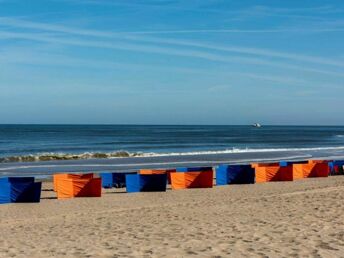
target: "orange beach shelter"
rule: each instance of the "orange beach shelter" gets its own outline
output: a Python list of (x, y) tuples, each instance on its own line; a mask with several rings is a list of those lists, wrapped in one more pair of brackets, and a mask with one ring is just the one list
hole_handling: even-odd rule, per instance
[(213, 186), (213, 171), (203, 171), (199, 172), (173, 172), (169, 175), (171, 175), (171, 181), (172, 189), (177, 190), (177, 189), (196, 188), (212, 188)]
[(312, 177), (328, 177), (328, 176), (330, 172), (330, 168), (327, 161), (323, 161), (311, 160), (308, 163), (304, 164), (293, 164), (293, 174), (295, 175), (295, 179), (309, 178)]
[(56, 193), (57, 189), (57, 181), (60, 179), (66, 178), (79, 179), (89, 179), (94, 177), (94, 175), (93, 173), (90, 173), (86, 174), (54, 174), (53, 177), (53, 189)]
[(58, 199), (64, 199), (76, 197), (101, 197), (101, 178), (94, 178), (93, 174), (78, 175), (70, 174), (60, 174), (58, 175), (54, 175), (54, 187), (57, 193)]
[(277, 181), (293, 181), (293, 170), (292, 166), (287, 166), (283, 167), (279, 166), (269, 166), (261, 167), (263, 166), (258, 166), (256, 167), (255, 168), (255, 177), (256, 183), (266, 182)]

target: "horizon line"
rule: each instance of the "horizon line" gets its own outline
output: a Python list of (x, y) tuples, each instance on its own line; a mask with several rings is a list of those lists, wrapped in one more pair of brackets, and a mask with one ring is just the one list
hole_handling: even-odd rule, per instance
[[(117, 123), (119, 124), (111, 123), (0, 123), (0, 126), (30, 126), (34, 125), (41, 126), (251, 126), (254, 124), (198, 124), (153, 124), (137, 123), (139, 124), (131, 123)], [(344, 127), (344, 124), (337, 124), (339, 125), (331, 124), (327, 125), (311, 124), (265, 124), (259, 123), (263, 126), (261, 127), (270, 126), (275, 126), (284, 127), (288, 126), (301, 127)]]

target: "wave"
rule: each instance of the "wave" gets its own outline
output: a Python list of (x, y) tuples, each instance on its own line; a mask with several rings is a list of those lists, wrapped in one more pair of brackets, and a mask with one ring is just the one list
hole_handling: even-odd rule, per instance
[(153, 157), (176, 156), (185, 156), (227, 154), (243, 153), (286, 152), (301, 152), (324, 151), (339, 151), (344, 150), (344, 145), (339, 147), (325, 147), (303, 148), (261, 148), (263, 149), (246, 148), (242, 149), (236, 148), (214, 151), (201, 151), (181, 152), (159, 153), (149, 152), (151, 153), (137, 152), (120, 151), (112, 152), (87, 152), (79, 154), (57, 153), (42, 153), (18, 156), (0, 157), (0, 163), (19, 162), (36, 162), (43, 161), (66, 160), (98, 159), (124, 158), (135, 157)]
[(105, 153), (97, 152), (87, 152), (79, 154), (59, 153), (49, 153), (31, 154), (27, 155), (15, 156), (4, 157), (0, 158), (0, 163), (15, 162), (36, 162), (41, 161), (64, 160), (69, 160), (92, 159), (97, 159), (116, 158), (133, 157), (142, 156), (142, 153), (131, 153), (124, 151), (120, 151), (116, 152)]

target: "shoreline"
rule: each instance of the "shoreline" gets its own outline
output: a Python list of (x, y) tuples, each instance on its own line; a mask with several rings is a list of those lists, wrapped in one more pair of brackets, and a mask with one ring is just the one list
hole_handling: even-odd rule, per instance
[(0, 163), (0, 176), (35, 176), (46, 177), (59, 172), (64, 172), (85, 173), (92, 172), (96, 173), (105, 172), (130, 172), (142, 169), (174, 168), (184, 166), (216, 166), (220, 164), (246, 164), (258, 162), (296, 161), (315, 159), (333, 160), (334, 159), (344, 159), (344, 150), (333, 153), (329, 153), (321, 151), (303, 152), (267, 152), (245, 153), (206, 154), (198, 155), (185, 155), (149, 157), (135, 157), (108, 159), (65, 160), (61, 161), (22, 162), (6, 163)]

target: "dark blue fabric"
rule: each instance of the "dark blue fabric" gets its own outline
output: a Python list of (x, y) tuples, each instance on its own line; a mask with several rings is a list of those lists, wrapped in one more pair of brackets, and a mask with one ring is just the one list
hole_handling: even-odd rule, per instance
[(123, 172), (119, 173), (113, 173), (113, 186), (117, 188), (121, 188), (126, 187), (126, 175), (133, 174), (138, 174), (135, 172)]
[(147, 192), (162, 191), (166, 191), (166, 187), (167, 175), (165, 174), (142, 175), (139, 174), (127, 174), (126, 177), (126, 189), (128, 193), (137, 192)]
[(33, 177), (25, 178), (16, 178), (0, 178), (0, 203), (19, 202), (40, 202), (41, 186), (41, 182), (35, 183)]
[(135, 172), (122, 172), (118, 173), (101, 173), (100, 175), (102, 179), (102, 187), (105, 188), (111, 188), (113, 187), (117, 188), (121, 188), (126, 187), (126, 181), (125, 176), (128, 174), (138, 174)]
[(176, 171), (177, 172), (196, 172), (207, 171), (212, 170), (212, 167), (190, 167), (192, 168), (184, 167), (179, 167), (181, 168), (177, 168)]
[(333, 167), (336, 166), (344, 166), (344, 160), (337, 160), (335, 161), (329, 162), (329, 165)]
[[(40, 182), (32, 183), (24, 183), (26, 184), (24, 189), (24, 190), (17, 195), (15, 201), (14, 199), (11, 201), (19, 203), (34, 202), (40, 202), (41, 190), (42, 183)], [(13, 190), (13, 186), (17, 186), (19, 184), (12, 184), (12, 192)], [(19, 189), (19, 187), (16, 188)]]
[(8, 177), (7, 179), (9, 183), (14, 183), (12, 184), (19, 183), (34, 183), (35, 179), (34, 177)]
[(343, 172), (344, 160), (337, 160), (335, 161), (329, 162), (328, 164), (330, 168), (330, 174), (333, 175), (338, 175), (334, 169), (336, 165), (337, 167), (338, 165), (340, 172), (339, 170), (339, 174), (343, 174), (344, 170)]
[(216, 183), (217, 185), (238, 184), (253, 184), (255, 181), (255, 172), (254, 168), (251, 167), (251, 165), (220, 165), (216, 170)]

